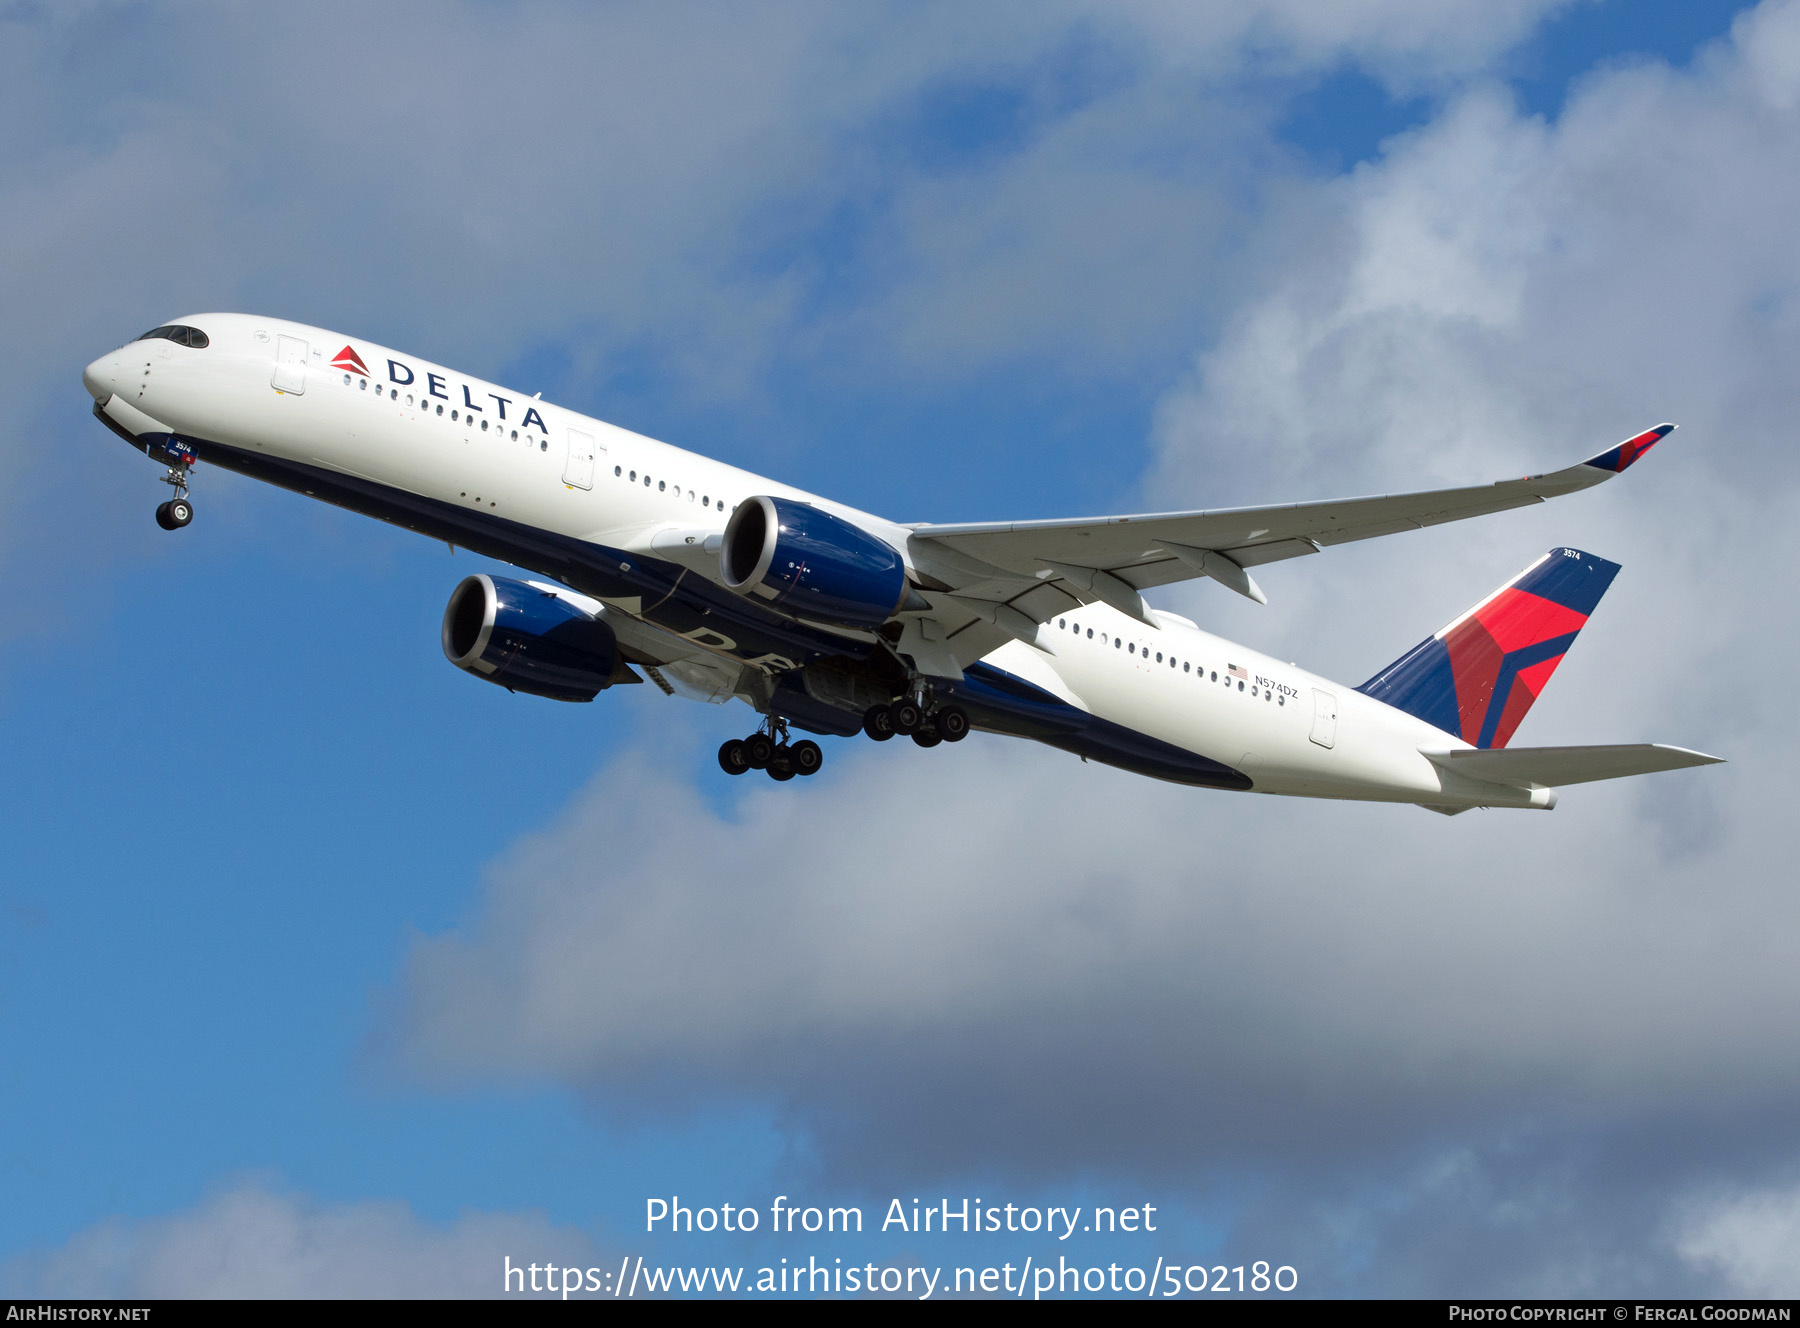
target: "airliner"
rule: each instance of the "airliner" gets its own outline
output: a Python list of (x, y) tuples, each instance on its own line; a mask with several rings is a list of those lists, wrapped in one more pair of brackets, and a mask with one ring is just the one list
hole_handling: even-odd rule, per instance
[(449, 593), (440, 642), (452, 665), (512, 692), (573, 703), (646, 678), (665, 693), (716, 704), (740, 698), (763, 717), (753, 733), (724, 742), (717, 759), (728, 775), (760, 770), (779, 782), (818, 772), (824, 753), (812, 735), (956, 744), (972, 729), (1033, 740), (1095, 762), (1178, 783), (1222, 790), (1414, 804), (1451, 816), (1472, 807), (1553, 808), (1560, 786), (1712, 763), (1720, 758), (1661, 744), (1517, 748), (1509, 742), (1618, 571), (1618, 565), (1574, 547), (1555, 548), (1363, 683), (1350, 688), (1204, 631), (1188, 618), (1148, 605), (1145, 591), (1195, 577), (1266, 604), (1252, 569), (1345, 543), (1516, 508), (1587, 489), (1627, 470), (1675, 427), (1661, 424), (1572, 467), (1460, 489), (1273, 506), (1088, 518), (938, 524), (897, 522), (764, 478), (385, 346), (281, 319), (218, 312), (162, 325), (92, 362), (82, 375), (100, 423), (165, 469), (173, 494), (155, 513), (165, 530), (188, 526), (195, 467), (217, 465), (520, 568), (523, 576), (467, 575)]

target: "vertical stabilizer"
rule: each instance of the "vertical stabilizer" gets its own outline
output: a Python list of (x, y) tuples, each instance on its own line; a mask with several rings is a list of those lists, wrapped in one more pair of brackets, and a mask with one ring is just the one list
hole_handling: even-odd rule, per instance
[(1356, 690), (1424, 720), (1479, 748), (1504, 748), (1617, 574), (1619, 565), (1575, 549), (1558, 547), (1363, 684)]

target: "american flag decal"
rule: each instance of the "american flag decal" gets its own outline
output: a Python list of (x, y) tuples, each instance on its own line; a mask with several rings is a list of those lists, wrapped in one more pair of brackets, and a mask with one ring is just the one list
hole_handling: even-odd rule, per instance
[(1230, 664), (1227, 671), (1232, 676), (1241, 679), (1248, 680), (1249, 675), (1244, 667), (1234, 664)]

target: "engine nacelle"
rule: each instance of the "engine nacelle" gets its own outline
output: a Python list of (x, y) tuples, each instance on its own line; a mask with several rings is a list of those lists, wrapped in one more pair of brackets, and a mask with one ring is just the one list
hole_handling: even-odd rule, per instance
[(781, 498), (758, 496), (743, 501), (728, 521), (720, 553), (723, 584), (740, 594), (751, 595), (788, 615), (841, 626), (872, 628), (881, 625), (899, 608), (908, 591), (903, 559), (890, 544), (853, 524), (810, 505)]
[(451, 595), (442, 624), (442, 643), (445, 656), (458, 668), (512, 690), (563, 701), (590, 701), (611, 682), (618, 659), (616, 636), (609, 625), (556, 595), (523, 582), (477, 574), (465, 578)]

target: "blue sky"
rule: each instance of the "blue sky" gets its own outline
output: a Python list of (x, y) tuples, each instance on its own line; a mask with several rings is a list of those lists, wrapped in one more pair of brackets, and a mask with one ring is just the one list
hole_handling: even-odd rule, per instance
[[(8, 1292), (479, 1291), (533, 1240), (575, 1258), (965, 1257), (941, 1243), (666, 1240), (640, 1231), (646, 1197), (767, 1204), (777, 1193), (865, 1205), (936, 1193), (1045, 1204), (1157, 1202), (1167, 1236), (1085, 1244), (1082, 1255), (1277, 1260), (1331, 1294), (1792, 1290), (1758, 1253), (1800, 1223), (1791, 1070), (1792, 981), (1750, 982), (1796, 918), (1779, 885), (1782, 768), (1755, 751), (1794, 723), (1762, 690), (1693, 679), (1779, 679), (1790, 629), (1759, 622), (1793, 587), (1783, 525), (1793, 264), (1785, 255), (1800, 8), (1732, 4), (1364, 4), (1308, 6), (774, 7), (329, 7), (292, 15), (116, 4), (0, 9), (10, 141), (0, 149), (14, 514), (0, 534), (16, 608), (0, 628), (6, 863), (0, 882), (0, 1285)], [(630, 688), (572, 708), (476, 686), (440, 658), (442, 603), (478, 559), (226, 474), (201, 471), (190, 530), (155, 529), (156, 475), (88, 417), (80, 366), (142, 328), (207, 308), (264, 310), (392, 344), (903, 520), (999, 518), (1294, 499), (1487, 478), (1565, 462), (1667, 416), (1687, 426), (1663, 454), (1585, 508), (1528, 514), (1272, 576), (1269, 611), (1182, 589), (1167, 606), (1353, 683), (1549, 545), (1589, 540), (1632, 570), (1527, 730), (1531, 742), (1659, 739), (1730, 752), (1727, 771), (1569, 796), (1552, 824), (1195, 795), (982, 738), (949, 755), (835, 744), (822, 778), (775, 793), (724, 782), (711, 751), (751, 718)], [(229, 1241), (260, 1223), (341, 1258), (308, 1263)], [(1661, 963), (1732, 976), (1660, 1009)], [(1022, 1238), (982, 1246), (984, 1263), (1040, 1249)], [(1569, 977), (1593, 946), (1626, 967)]]

